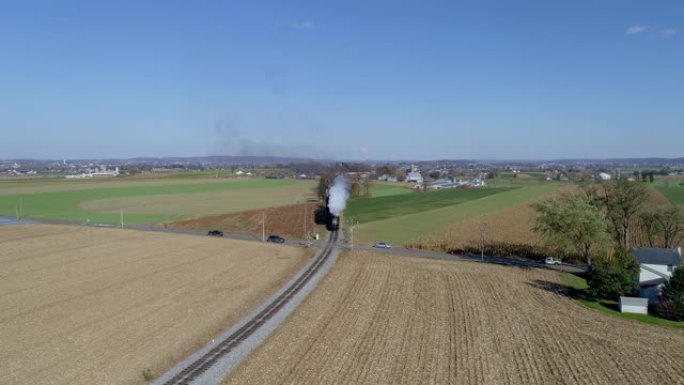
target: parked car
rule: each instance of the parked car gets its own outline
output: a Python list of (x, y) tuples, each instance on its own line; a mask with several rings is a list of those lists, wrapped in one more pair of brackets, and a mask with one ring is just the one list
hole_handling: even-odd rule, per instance
[(210, 230), (212, 231), (208, 231), (207, 235), (210, 236), (214, 236), (223, 237), (224, 235), (225, 234), (221, 231), (219, 230)]
[(458, 248), (456, 249), (452, 249), (447, 251), (447, 253), (453, 255), (462, 256), (466, 255), (466, 251), (463, 249)]
[(383, 242), (379, 242), (372, 246), (375, 248), (380, 248), (387, 249), (391, 248), (391, 245), (389, 243)]
[(267, 242), (278, 243), (284, 243), (285, 241), (286, 240), (282, 237), (278, 235), (270, 235), (266, 240)]
[(544, 263), (548, 265), (561, 265), (562, 263), (561, 261), (552, 257), (547, 257), (546, 259), (545, 257)]

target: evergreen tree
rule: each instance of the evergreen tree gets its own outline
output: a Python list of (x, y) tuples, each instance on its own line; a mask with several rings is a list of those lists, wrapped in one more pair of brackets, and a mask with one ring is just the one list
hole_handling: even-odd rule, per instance
[(672, 277), (665, 283), (657, 309), (659, 314), (664, 317), (679, 321), (684, 321), (684, 268), (680, 266), (673, 273)]
[(604, 261), (597, 263), (591, 272), (588, 279), (589, 288), (588, 292), (592, 297), (613, 300), (617, 300), (620, 296), (631, 295), (635, 293), (638, 289), (638, 282), (639, 266), (634, 256), (629, 250), (621, 249), (616, 253), (612, 262)]

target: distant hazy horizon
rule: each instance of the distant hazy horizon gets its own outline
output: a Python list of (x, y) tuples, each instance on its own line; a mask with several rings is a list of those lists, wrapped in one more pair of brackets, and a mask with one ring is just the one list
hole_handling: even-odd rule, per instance
[(453, 162), (462, 162), (503, 163), (547, 163), (594, 162), (598, 163), (625, 162), (649, 163), (661, 161), (665, 162), (674, 161), (684, 163), (684, 156), (678, 157), (636, 157), (614, 158), (564, 158), (560, 159), (544, 158), (519, 158), (515, 159), (493, 158), (482, 159), (470, 158), (441, 158), (419, 159), (410, 158), (398, 159), (359, 159), (296, 157), (285, 157), (266, 155), (233, 156), (227, 155), (213, 155), (209, 156), (171, 156), (159, 157), (147, 156), (123, 157), (65, 158), (41, 158), (37, 157), (31, 158), (0, 158), (0, 161), (22, 161), (55, 162), (100, 161), (162, 160), (173, 161), (193, 161), (197, 160), (222, 162), (227, 158), (237, 158), (244, 162), (250, 159), (265, 163), (267, 159), (273, 158), (275, 162), (317, 161), (322, 162), (355, 162), (380, 164), (384, 162), (400, 163), (413, 162), (438, 162), (442, 161)]
[(648, 158), (684, 156), (684, 15), (684, 2), (673, 0), (654, 2), (608, 0), (599, 2), (481, 1), (351, 1), (216, 1), (114, 2), (26, 0), (0, 4), (0, 158), (85, 159), (228, 155), (250, 155), (353, 160), (403, 160), (465, 159), (480, 160)]

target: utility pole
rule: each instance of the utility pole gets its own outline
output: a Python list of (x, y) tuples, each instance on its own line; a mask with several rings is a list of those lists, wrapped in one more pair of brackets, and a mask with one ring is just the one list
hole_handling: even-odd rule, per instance
[(123, 209), (120, 209), (120, 217), (121, 229), (125, 228), (124, 227), (124, 218)]
[(303, 235), (306, 240), (307, 237), (307, 206), (305, 202), (304, 204), (304, 208), (303, 227)]
[(350, 248), (353, 249), (354, 245), (354, 228), (355, 224), (358, 224), (358, 220), (355, 221), (353, 218), (350, 218), (349, 222), (350, 226)]
[(484, 259), (484, 243), (485, 227), (485, 223), (483, 222), (482, 221), (480, 226), (481, 238), (481, 261), (485, 260)]
[(354, 245), (353, 239), (353, 235), (354, 225), (353, 218), (351, 218), (350, 221), (350, 248), (353, 249)]
[(265, 212), (262, 212), (262, 242), (265, 242)]
[(18, 211), (19, 213), (18, 218), (20, 221), (23, 216), (22, 198), (23, 197), (19, 196), (19, 207)]

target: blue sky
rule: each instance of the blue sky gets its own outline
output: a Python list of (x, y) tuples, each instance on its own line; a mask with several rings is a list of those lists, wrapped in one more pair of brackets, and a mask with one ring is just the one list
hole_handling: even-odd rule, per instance
[(0, 1), (0, 158), (93, 158), (149, 156), (274, 155), (353, 159), (507, 159), (601, 157), (684, 156), (684, 1), (278, 1)]

